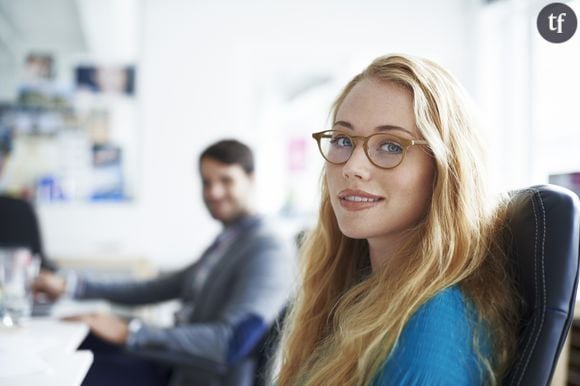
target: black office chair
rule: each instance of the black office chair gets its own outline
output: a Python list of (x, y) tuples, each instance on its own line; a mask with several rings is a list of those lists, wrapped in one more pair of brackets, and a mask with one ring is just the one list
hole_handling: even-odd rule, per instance
[(524, 308), (520, 325), (520, 332), (518, 346), (518, 355), (502, 384), (506, 386), (525, 385), (523, 386), (548, 385), (552, 377), (574, 315), (578, 275), (580, 232), (580, 204), (577, 196), (569, 190), (552, 185), (533, 187), (513, 193), (510, 205), (509, 230), (511, 234), (511, 245), (509, 253), (513, 265), (517, 287), (524, 301)]
[(41, 234), (35, 212), (32, 206), (26, 201), (5, 196), (0, 196), (0, 246), (7, 247), (25, 247), (30, 249), (32, 253), (40, 256), (41, 260), (41, 264), (44, 269), (55, 270), (55, 265), (50, 261), (45, 256), (42, 244)]
[(269, 386), (269, 379), (268, 379), (270, 367), (275, 356), (280, 338), (281, 333), (288, 310), (288, 306), (286, 306), (280, 313), (278, 317), (271, 327), (267, 334), (262, 339), (256, 349), (255, 354), (257, 360), (255, 373), (254, 386)]

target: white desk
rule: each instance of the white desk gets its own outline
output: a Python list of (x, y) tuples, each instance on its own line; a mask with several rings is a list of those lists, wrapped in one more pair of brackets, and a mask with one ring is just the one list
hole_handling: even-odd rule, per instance
[(53, 319), (44, 318), (40, 319), (34, 319), (22, 326), (11, 328), (0, 328), (0, 348), (5, 352), (17, 351), (14, 357), (30, 355), (30, 366), (36, 368), (35, 364), (47, 364), (43, 369), (42, 365), (32, 373), (0, 377), (0, 386), (76, 386), (80, 385), (92, 363), (94, 357), (90, 351), (75, 351), (88, 332), (88, 327), (82, 323), (76, 322), (66, 322)]

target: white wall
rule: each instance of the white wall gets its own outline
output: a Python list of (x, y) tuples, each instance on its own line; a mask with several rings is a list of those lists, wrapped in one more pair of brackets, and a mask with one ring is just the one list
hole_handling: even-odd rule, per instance
[[(276, 139), (287, 129), (279, 117), (264, 110), (270, 103), (266, 100), (284, 92), (283, 75), (295, 76), (327, 68), (342, 76), (344, 82), (379, 54), (401, 51), (432, 58), (452, 70), (469, 89), (473, 90), (476, 84), (473, 66), (475, 1), (452, 0), (438, 1), (326, 1), (316, 2), (296, 1), (270, 2), (253, 0), (241, 2), (227, 1), (149, 0), (142, 2), (142, 40), (138, 76), (140, 114), (139, 123), (141, 162), (138, 197), (132, 205), (52, 205), (39, 207), (48, 252), (55, 256), (76, 256), (107, 253), (145, 255), (163, 267), (179, 266), (195, 258), (220, 229), (208, 216), (201, 201), (196, 161), (197, 154), (211, 142), (226, 136), (234, 136), (251, 144), (257, 149), (261, 184), (272, 188), (267, 195), (276, 196), (285, 182), (275, 164)], [(329, 106), (324, 106), (312, 131), (317, 131), (327, 115)], [(337, 94), (341, 83), (332, 84), (329, 95)], [(271, 132), (265, 141), (259, 141), (256, 134), (267, 134), (270, 127)]]
[[(536, 134), (533, 143), (534, 148), (533, 159), (533, 177), (535, 181), (545, 179), (548, 174), (580, 172), (580, 157), (578, 149), (580, 142), (580, 123), (578, 90), (580, 90), (580, 32), (578, 29), (575, 35), (568, 41), (562, 44), (549, 44), (536, 33), (532, 42), (533, 49), (532, 54), (534, 89), (534, 97), (532, 109), (532, 118)], [(576, 0), (567, 3), (580, 18), (580, 1)]]
[[(578, 119), (577, 94), (580, 84), (580, 36), (577, 32), (569, 41), (559, 44), (550, 43), (544, 40), (537, 31), (536, 20), (541, 9), (552, 1), (546, 0), (507, 0), (496, 2), (487, 7), (483, 7), (478, 14), (478, 40), (476, 64), (477, 87), (476, 99), (484, 114), (490, 145), (495, 188), (499, 191), (546, 183), (550, 174), (580, 171), (580, 158), (577, 154), (577, 145), (580, 141), (580, 124)], [(578, 14), (580, 1), (566, 2)]]

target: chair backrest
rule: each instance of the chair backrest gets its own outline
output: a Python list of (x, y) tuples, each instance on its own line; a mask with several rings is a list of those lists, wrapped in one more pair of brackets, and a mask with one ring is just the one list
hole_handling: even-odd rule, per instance
[(280, 313), (258, 346), (256, 352), (256, 360), (257, 358), (255, 374), (254, 386), (269, 386), (269, 378), (268, 380), (270, 368), (273, 364), (273, 361), (277, 350), (281, 332), (288, 310), (288, 305), (286, 305)]
[(580, 204), (577, 196), (569, 190), (551, 185), (542, 185), (519, 191), (513, 193), (509, 211), (509, 230), (511, 234), (510, 259), (513, 264), (517, 288), (524, 301), (524, 309), (521, 318), (517, 357), (503, 381), (503, 385), (548, 385), (552, 377), (557, 361), (573, 319), (578, 279), (579, 248), (580, 240)]
[(30, 249), (32, 253), (40, 256), (43, 268), (53, 270), (55, 269), (53, 263), (46, 259), (43, 249), (40, 229), (36, 215), (32, 206), (27, 202), (22, 200), (4, 196), (0, 196), (0, 246), (11, 247), (26, 247)]

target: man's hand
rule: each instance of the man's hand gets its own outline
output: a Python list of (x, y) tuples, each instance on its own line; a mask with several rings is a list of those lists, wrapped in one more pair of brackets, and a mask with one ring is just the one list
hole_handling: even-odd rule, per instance
[(52, 300), (55, 300), (61, 297), (64, 293), (66, 289), (66, 283), (65, 279), (54, 274), (46, 271), (42, 271), (34, 281), (32, 287), (34, 293), (43, 294)]
[(64, 318), (64, 320), (75, 321), (81, 321), (87, 324), (93, 333), (104, 340), (114, 344), (124, 345), (126, 342), (129, 334), (128, 323), (124, 320), (113, 315), (104, 313), (95, 313), (89, 314), (75, 316)]

